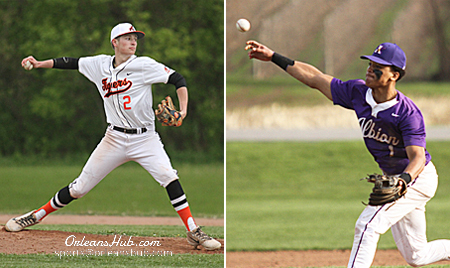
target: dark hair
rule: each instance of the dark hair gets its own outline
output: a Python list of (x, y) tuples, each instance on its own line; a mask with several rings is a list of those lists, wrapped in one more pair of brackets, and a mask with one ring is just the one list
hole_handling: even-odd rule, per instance
[(394, 65), (390, 66), (392, 71), (394, 72), (398, 72), (400, 74), (398, 79), (395, 81), (397, 82), (404, 76), (406, 72), (404, 72), (406, 71), (396, 66), (392, 66)]

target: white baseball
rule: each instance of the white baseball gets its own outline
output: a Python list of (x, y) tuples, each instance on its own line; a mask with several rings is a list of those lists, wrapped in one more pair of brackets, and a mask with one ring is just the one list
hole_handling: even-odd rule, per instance
[(239, 19), (236, 24), (237, 29), (241, 32), (246, 32), (250, 30), (251, 26), (250, 22), (246, 19), (242, 18), (243, 19)]
[(24, 69), (26, 70), (30, 70), (33, 69), (33, 66), (30, 61), (26, 61), (24, 65)]

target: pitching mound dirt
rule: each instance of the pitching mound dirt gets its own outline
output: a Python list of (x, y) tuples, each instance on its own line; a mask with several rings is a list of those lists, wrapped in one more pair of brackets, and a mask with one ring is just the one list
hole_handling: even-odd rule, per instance
[[(241, 268), (278, 267), (313, 267), (336, 266), (347, 266), (350, 250), (318, 251), (314, 251), (281, 251), (259, 252), (226, 252), (226, 264), (227, 268)], [(398, 250), (378, 250), (376, 254), (373, 266), (409, 266), (404, 259), (403, 259)], [(450, 262), (439, 262), (435, 264), (450, 264)]]
[[(200, 246), (196, 249), (192, 246), (188, 244), (185, 237), (175, 238), (142, 237), (114, 235), (97, 235), (81, 233), (56, 231), (28, 230), (26, 229), (20, 232), (7, 232), (2, 225), (0, 228), (0, 253), (13, 254), (34, 254), (38, 253), (76, 256), (85, 255), (134, 255), (167, 254), (165, 255), (186, 253), (193, 254), (213, 254), (224, 253), (224, 239), (217, 239), (223, 244), (219, 250), (209, 251)], [(39, 224), (100, 224), (123, 225), (182, 225), (180, 219), (175, 217), (136, 217), (102, 216), (50, 215)], [(224, 219), (206, 219), (198, 218), (196, 224), (207, 226), (224, 226)], [(0, 215), (0, 222), (5, 223), (15, 215)]]
[[(103, 256), (112, 255), (147, 256), (153, 254), (164, 255), (181, 254), (185, 253), (194, 254), (213, 254), (224, 253), (223, 246), (219, 250), (211, 251), (206, 250), (201, 246), (196, 249), (187, 243), (186, 238), (148, 237), (141, 237), (114, 235), (97, 235), (81, 233), (56, 231), (26, 230), (19, 232), (7, 232), (3, 227), (0, 231), (0, 252), (8, 254), (55, 254), (65, 256), (73, 256), (90, 255)], [(218, 239), (224, 245), (224, 239)]]

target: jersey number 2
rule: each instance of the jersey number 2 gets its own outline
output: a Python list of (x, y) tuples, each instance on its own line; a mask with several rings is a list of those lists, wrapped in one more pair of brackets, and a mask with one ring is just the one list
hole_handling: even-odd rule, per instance
[(129, 96), (124, 96), (123, 99), (127, 101), (124, 102), (124, 108), (125, 110), (129, 110), (132, 108), (127, 105), (131, 103), (131, 97)]

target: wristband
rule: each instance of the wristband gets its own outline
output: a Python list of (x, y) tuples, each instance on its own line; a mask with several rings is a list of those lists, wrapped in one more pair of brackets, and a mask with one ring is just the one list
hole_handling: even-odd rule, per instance
[(295, 62), (294, 61), (279, 54), (275, 52), (272, 57), (271, 61), (280, 67), (284, 70), (286, 71), (286, 70), (289, 65), (293, 66)]
[(408, 184), (410, 183), (412, 179), (410, 174), (408, 173), (402, 173), (399, 177), (405, 181), (407, 185)]

